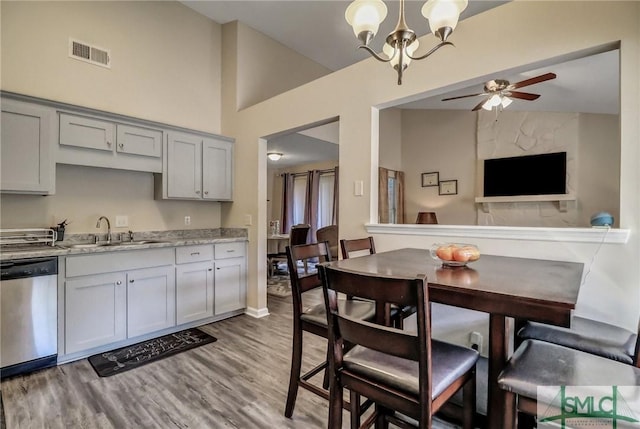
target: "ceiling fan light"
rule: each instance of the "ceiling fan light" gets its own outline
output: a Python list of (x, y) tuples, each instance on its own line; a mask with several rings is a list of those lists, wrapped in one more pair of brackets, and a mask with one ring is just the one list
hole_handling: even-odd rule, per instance
[(380, 24), (385, 18), (387, 14), (387, 8), (382, 0), (354, 0), (348, 7), (345, 12), (345, 19), (353, 28), (354, 33), (358, 38), (362, 38), (362, 33), (370, 33), (370, 37), (366, 39), (371, 39), (377, 33)]
[(283, 155), (282, 153), (270, 152), (272, 153), (268, 153), (267, 156), (271, 161), (277, 161), (281, 159)]
[(468, 0), (428, 0), (424, 5), (421, 10), (424, 17), (428, 19), (430, 28), (434, 34), (440, 30), (448, 27), (452, 31), (456, 28), (460, 13), (468, 6)]
[(503, 109), (509, 106), (512, 102), (513, 101), (509, 98), (503, 95), (501, 103)]

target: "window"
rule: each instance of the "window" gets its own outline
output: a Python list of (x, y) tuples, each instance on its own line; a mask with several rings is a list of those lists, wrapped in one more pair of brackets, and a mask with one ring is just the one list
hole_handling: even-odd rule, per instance
[(320, 175), (319, 185), (318, 206), (317, 218), (318, 222), (317, 228), (319, 228), (333, 224), (334, 196), (334, 181), (335, 177), (334, 173), (325, 173)]
[(292, 225), (298, 224), (305, 223), (305, 218), (304, 220), (306, 197), (307, 179), (307, 175), (301, 175), (294, 178), (293, 201), (293, 214)]
[(395, 174), (390, 174), (387, 181), (388, 191), (388, 197), (389, 219), (389, 223), (397, 224), (397, 201), (398, 203), (397, 194), (397, 182)]

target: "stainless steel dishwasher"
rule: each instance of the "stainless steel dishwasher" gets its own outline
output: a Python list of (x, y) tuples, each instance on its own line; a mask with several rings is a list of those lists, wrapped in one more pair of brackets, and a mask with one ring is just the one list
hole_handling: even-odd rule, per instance
[(1, 261), (0, 301), (0, 379), (56, 365), (57, 357), (57, 257), (17, 259)]

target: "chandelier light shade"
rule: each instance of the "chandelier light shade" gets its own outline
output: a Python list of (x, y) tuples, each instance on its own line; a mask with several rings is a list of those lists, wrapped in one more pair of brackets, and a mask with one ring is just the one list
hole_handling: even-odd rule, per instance
[(277, 161), (281, 159), (283, 155), (282, 153), (270, 152), (271, 153), (267, 153), (267, 157), (271, 160), (273, 161)]
[(413, 57), (419, 46), (415, 32), (408, 27), (405, 21), (404, 0), (400, 0), (400, 7), (398, 21), (395, 29), (387, 37), (383, 49), (384, 57), (378, 54), (370, 48), (369, 44), (376, 34), (380, 24), (385, 18), (387, 14), (387, 8), (382, 0), (355, 0), (348, 7), (345, 13), (345, 19), (353, 27), (354, 33), (361, 43), (360, 48), (369, 52), (373, 57), (382, 62), (388, 62), (398, 73), (398, 85), (402, 85), (402, 74), (412, 60), (420, 60), (426, 58), (443, 46), (453, 44), (447, 40), (457, 25), (460, 14), (467, 6), (469, 0), (428, 0), (422, 8), (422, 13), (429, 22), (430, 27), (435, 36), (439, 38), (440, 43), (423, 55)]

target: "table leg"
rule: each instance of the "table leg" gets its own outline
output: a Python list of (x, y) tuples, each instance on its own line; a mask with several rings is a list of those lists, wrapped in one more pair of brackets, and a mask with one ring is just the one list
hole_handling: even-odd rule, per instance
[(487, 405), (488, 429), (504, 429), (503, 424), (513, 412), (512, 407), (507, 407), (505, 395), (498, 385), (497, 380), (498, 376), (504, 367), (508, 357), (508, 337), (506, 334), (506, 317), (502, 315), (490, 314), (489, 339), (488, 386), (488, 403)]

